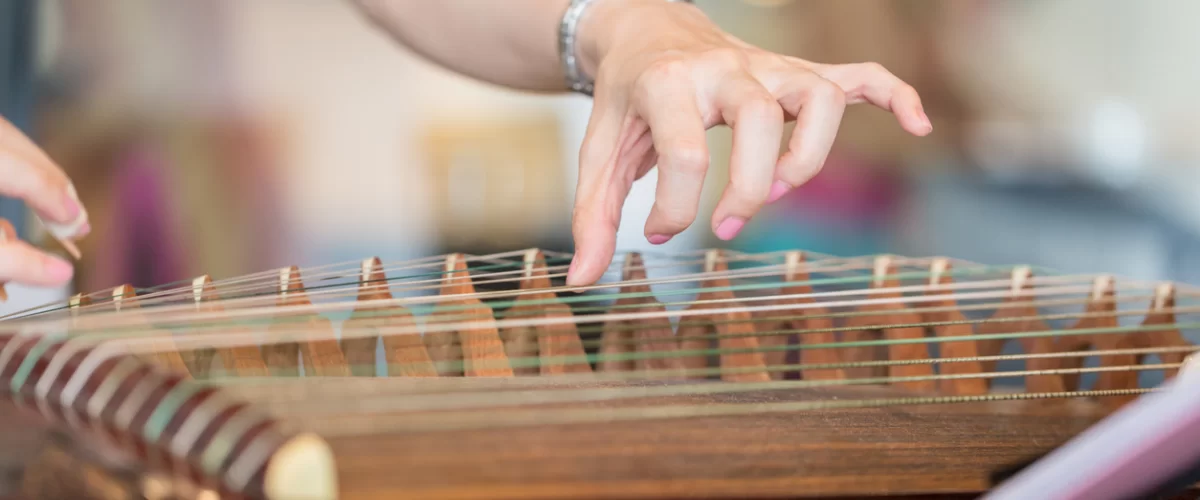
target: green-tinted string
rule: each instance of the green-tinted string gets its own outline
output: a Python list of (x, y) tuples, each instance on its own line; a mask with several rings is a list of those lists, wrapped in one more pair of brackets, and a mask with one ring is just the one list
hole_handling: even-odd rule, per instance
[[(767, 283), (763, 284), (747, 284), (677, 290), (601, 294), (596, 296), (554, 297), (543, 299), (522, 299), (485, 303), (492, 308), (510, 308), (517, 304), (527, 306), (583, 303), (613, 298), (653, 298), (658, 296), (691, 295), (702, 293), (743, 291), (780, 288), (778, 283)], [(415, 314), (427, 315), (435, 311), (440, 314), (456, 311), (478, 309), (479, 304), (446, 304), (437, 302), (430, 304), (397, 304)], [(289, 316), (263, 310), (263, 316), (255, 318), (239, 318), (231, 320), (223, 320), (225, 324), (232, 326), (252, 326), (275, 322)], [(875, 276), (832, 278), (807, 282), (813, 285), (851, 284), (874, 280)], [(174, 322), (160, 321), (153, 326), (164, 329), (176, 329)], [(924, 277), (929, 273), (911, 273), (906, 275), (889, 275), (889, 277)], [(298, 312), (294, 314), (305, 321), (315, 313), (309, 312)], [(445, 301), (463, 300), (453, 296), (444, 296), (439, 298)], [(385, 309), (375, 313), (381, 316), (395, 314)], [(989, 271), (960, 271), (961, 273), (984, 274)], [(364, 317), (369, 317), (372, 311), (357, 311)], [(75, 332), (87, 332), (88, 328), (78, 327)], [(348, 307), (355, 305), (355, 301), (342, 302)], [(863, 294), (869, 294), (872, 290), (864, 289)], [(201, 321), (195, 321), (190, 324), (205, 324)], [(146, 320), (153, 322), (155, 318), (150, 317)]]
[[(977, 362), (1024, 361), (1036, 359), (1083, 358), (1123, 355), (1153, 355), (1171, 353), (1188, 353), (1200, 350), (1200, 346), (1176, 346), (1171, 347), (1141, 348), (1003, 355), (885, 360), (826, 363), (769, 364), (764, 366), (738, 367), (672, 368), (613, 371), (599, 370), (591, 372), (551, 376), (554, 381), (565, 383), (656, 380), (662, 380), (762, 373), (785, 373), (924, 365), (940, 365)], [(257, 383), (262, 378), (235, 375), (228, 368), (214, 371), (200, 380), (215, 384)], [(1012, 378), (1024, 376), (1082, 373), (1073, 368), (1068, 369), (1040, 370), (978, 372), (992, 374), (989, 378)], [(460, 360), (435, 362), (439, 373), (463, 373), (470, 362)], [(403, 365), (389, 366), (387, 374), (352, 377), (358, 379), (386, 378), (390, 379), (405, 378), (391, 373), (392, 369), (401, 370)], [(1137, 370), (1178, 369), (1178, 363), (1173, 364), (1128, 365), (1146, 367)], [(305, 375), (286, 374), (277, 370), (271, 377), (302, 378), (327, 378), (308, 373), (306, 368)], [(514, 360), (530, 359), (510, 357), (507, 366), (517, 369), (534, 367), (525, 362), (514, 363)], [(377, 366), (373, 363), (368, 365), (358, 364), (346, 364), (351, 371), (366, 367), (373, 369)], [(1121, 371), (1126, 367), (1109, 367), (1098, 371)], [(545, 379), (550, 376), (542, 375), (538, 378)], [(524, 375), (517, 375), (522, 378), (531, 378)]]

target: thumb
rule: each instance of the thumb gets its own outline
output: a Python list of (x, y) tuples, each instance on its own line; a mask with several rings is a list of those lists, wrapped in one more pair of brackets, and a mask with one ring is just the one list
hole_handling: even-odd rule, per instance
[(0, 292), (4, 283), (11, 281), (27, 285), (45, 287), (62, 285), (68, 282), (73, 275), (74, 270), (71, 264), (66, 261), (45, 253), (22, 241), (16, 239), (16, 234), (8, 220), (0, 219)]

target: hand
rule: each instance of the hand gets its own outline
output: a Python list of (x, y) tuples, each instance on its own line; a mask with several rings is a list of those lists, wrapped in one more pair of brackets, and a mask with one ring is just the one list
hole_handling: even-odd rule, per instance
[[(76, 239), (84, 237), (90, 230), (86, 214), (67, 176), (53, 161), (14, 126), (0, 117), (0, 194), (24, 200), (58, 237)], [(34, 286), (59, 286), (68, 282), (73, 274), (73, 266), (63, 259), (47, 254), (16, 238), (15, 230), (9, 221), (0, 218), (0, 284), (11, 281)], [(62, 228), (70, 228), (74, 233), (63, 235)]]
[[(595, 1), (579, 27), (583, 71), (596, 76), (594, 108), (580, 155), (580, 170), (573, 221), (576, 252), (566, 282), (573, 287), (597, 282), (612, 261), (622, 207), (633, 182), (658, 165), (657, 198), (643, 230), (650, 243), (662, 244), (691, 225), (696, 218), (709, 160), (705, 130), (725, 123), (734, 130), (729, 182), (712, 215), (711, 229), (721, 240), (731, 240), (765, 203), (773, 202), (819, 173), (834, 141), (846, 105), (867, 102), (893, 113), (904, 130), (921, 137), (933, 131), (915, 89), (874, 63), (830, 65), (779, 55), (751, 46), (721, 31), (695, 6), (658, 0)], [(778, 155), (784, 122), (797, 120), (786, 154)]]

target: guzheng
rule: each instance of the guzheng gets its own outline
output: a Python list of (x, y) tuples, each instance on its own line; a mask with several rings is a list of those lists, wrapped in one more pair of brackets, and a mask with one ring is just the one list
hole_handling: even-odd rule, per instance
[(716, 250), (677, 254), (623, 253), (597, 285), (569, 288), (561, 285), (571, 254), (527, 250), (483, 256), (455, 254), (393, 264), (375, 260), (303, 269), (295, 267), (216, 281), (208, 276), (143, 290), (125, 286), (14, 314), (0, 322), (0, 468), (0, 483), (13, 498), (514, 498), (725, 498), (980, 495), (1014, 470), (1045, 454), (1176, 374), (1192, 352), (1199, 290), (1182, 284), (1141, 282), (1105, 275), (1065, 274), (1027, 266), (991, 266), (951, 259), (890, 256), (838, 257), (795, 251), (753, 254)]

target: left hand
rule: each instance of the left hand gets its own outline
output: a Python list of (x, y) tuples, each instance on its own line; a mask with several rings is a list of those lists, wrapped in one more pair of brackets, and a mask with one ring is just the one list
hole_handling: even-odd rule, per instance
[[(594, 106), (580, 155), (580, 172), (573, 218), (576, 255), (568, 274), (568, 285), (579, 286), (597, 282), (612, 261), (622, 207), (633, 183), (657, 164), (659, 168), (655, 203), (644, 227), (648, 241), (659, 245), (689, 227), (696, 218), (709, 160), (705, 130), (721, 124), (728, 124), (734, 131), (729, 183), (712, 215), (711, 229), (721, 240), (731, 240), (762, 207), (809, 180), (820, 171), (835, 139), (846, 105), (867, 102), (893, 113), (903, 129), (918, 137), (933, 131), (916, 90), (876, 63), (824, 65), (759, 49), (724, 33), (695, 6), (658, 0), (595, 1), (579, 27), (583, 70), (596, 78)], [(778, 155), (784, 122), (797, 120), (786, 154)]]

